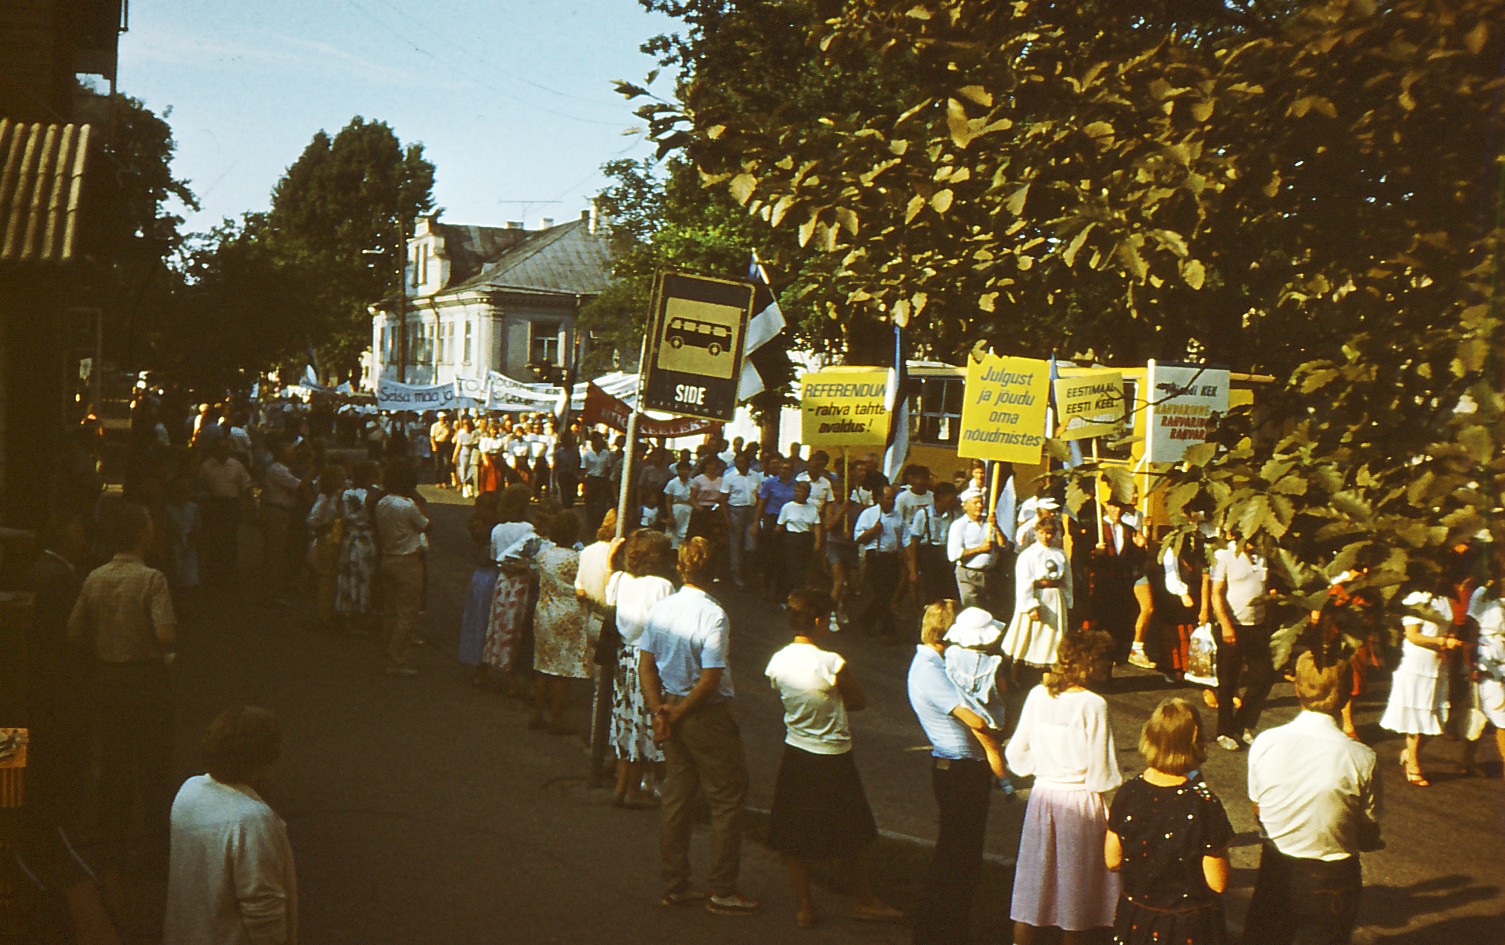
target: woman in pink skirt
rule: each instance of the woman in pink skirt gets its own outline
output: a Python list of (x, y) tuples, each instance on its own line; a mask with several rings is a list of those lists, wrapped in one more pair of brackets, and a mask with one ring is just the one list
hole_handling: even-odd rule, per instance
[(1088, 631), (1068, 635), (1060, 644), (1057, 661), (1042, 683), (1030, 692), (1004, 756), (1011, 772), (1036, 777), (1027, 805), (1017, 861), (1011, 909), (1016, 945), (1033, 945), (1039, 928), (1061, 928), (1063, 945), (1087, 941), (1094, 930), (1112, 926), (1120, 890), (1119, 878), (1108, 870), (1104, 855), (1108, 811), (1102, 795), (1122, 784), (1105, 700), (1085, 687), (1091, 679), (1105, 677), (1111, 666), (1113, 641), (1105, 632)]

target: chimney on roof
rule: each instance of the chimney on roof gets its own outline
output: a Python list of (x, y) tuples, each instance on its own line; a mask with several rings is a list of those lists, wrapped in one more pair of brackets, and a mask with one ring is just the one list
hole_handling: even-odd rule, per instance
[(550, 217), (543, 217), (541, 220), (541, 228), (545, 229), (552, 228), (555, 224), (554, 218)]
[(524, 229), (524, 225), (522, 221), (506, 221), (505, 228), (509, 230), (520, 230)]
[(596, 234), (601, 221), (601, 215), (599, 209), (597, 200), (593, 198), (589, 209), (582, 217), (588, 221), (588, 232), (592, 235)]

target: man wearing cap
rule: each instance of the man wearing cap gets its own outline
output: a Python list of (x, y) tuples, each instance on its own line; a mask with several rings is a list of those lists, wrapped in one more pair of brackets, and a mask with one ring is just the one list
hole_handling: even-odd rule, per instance
[(1004, 543), (995, 526), (984, 518), (984, 496), (979, 490), (969, 490), (960, 497), (964, 515), (953, 522), (948, 536), (947, 557), (953, 566), (961, 607), (988, 607), (988, 572), (994, 563), (995, 551)]

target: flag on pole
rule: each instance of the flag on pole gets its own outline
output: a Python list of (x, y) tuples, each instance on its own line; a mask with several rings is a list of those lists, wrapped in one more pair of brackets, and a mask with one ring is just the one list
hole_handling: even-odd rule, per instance
[(891, 418), (883, 466), (883, 472), (890, 482), (897, 482), (907, 458), (910, 434), (909, 378), (902, 340), (902, 329), (895, 324), (894, 333), (894, 366), (889, 372), (885, 400), (885, 406)]
[[(1056, 427), (1060, 426), (1059, 407), (1056, 396), (1056, 382), (1059, 378), (1058, 364), (1053, 351), (1049, 361), (1050, 389), (1048, 399), (1047, 428), (1044, 435), (1048, 438), (1056, 435)], [(1079, 440), (1074, 439), (1069, 442), (1069, 458), (1062, 463), (1066, 469), (1073, 469), (1083, 464), (1084, 460)]]
[(768, 387), (764, 377), (772, 375), (773, 360), (780, 356), (779, 349), (766, 346), (783, 331), (786, 323), (763, 267), (754, 252), (749, 273), (749, 280), (755, 287), (753, 314), (748, 323), (744, 345), (744, 359), (738, 385), (737, 400), (743, 401), (762, 392)]

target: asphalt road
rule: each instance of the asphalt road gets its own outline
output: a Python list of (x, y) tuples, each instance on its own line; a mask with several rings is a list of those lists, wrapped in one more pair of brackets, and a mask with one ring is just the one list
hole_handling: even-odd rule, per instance
[[(907, 929), (845, 922), (839, 895), (822, 892), (827, 920), (811, 931), (794, 927), (792, 899), (775, 855), (751, 842), (744, 851), (743, 889), (768, 905), (760, 916), (727, 918), (657, 905), (656, 813), (617, 810), (583, 788), (587, 762), (581, 738), (529, 731), (523, 704), (496, 691), (476, 688), (452, 657), (472, 556), (463, 528), (467, 510), (449, 493), (432, 491), (436, 526), (419, 677), (386, 678), (376, 640), (313, 631), (305, 607), (277, 608), (247, 580), (239, 590), (205, 598), (184, 617), (176, 671), (180, 705), (178, 758), (183, 776), (199, 772), (196, 743), (208, 719), (228, 704), (257, 703), (278, 712), (286, 727), (285, 752), (270, 800), (288, 822), (300, 869), (303, 942), (372, 945), (423, 943), (903, 942)], [(1382, 692), (1359, 708), (1360, 727), (1380, 754), (1385, 790), (1385, 850), (1367, 857), (1359, 942), (1505, 944), (1505, 782), (1451, 775), (1459, 746), (1438, 740), (1430, 752), (1433, 788), (1406, 786), (1397, 761), (1400, 739), (1376, 729)], [(881, 830), (922, 840), (934, 838), (934, 811), (923, 739), (905, 698), (904, 676), (914, 648), (843, 633), (835, 641), (868, 691), (871, 706), (853, 719), (857, 761)], [(752, 771), (751, 807), (767, 809), (782, 741), (780, 704), (760, 676), (769, 655), (786, 641), (780, 611), (730, 588), (722, 596), (733, 617), (735, 701)], [(1244, 792), (1244, 756), (1214, 750), (1205, 771), (1238, 830), (1228, 914), (1241, 927), (1257, 856), (1256, 826)], [(1134, 749), (1141, 721), (1170, 690), (1156, 675), (1134, 673), (1110, 699), (1121, 764), (1127, 774), (1143, 768)], [(1013, 860), (1024, 804), (994, 801), (986, 846), (991, 857)], [(1278, 685), (1262, 727), (1278, 724), (1296, 712), (1289, 685)], [(572, 694), (569, 721), (584, 730), (590, 693), (583, 683)]]

